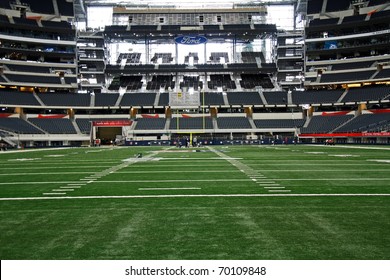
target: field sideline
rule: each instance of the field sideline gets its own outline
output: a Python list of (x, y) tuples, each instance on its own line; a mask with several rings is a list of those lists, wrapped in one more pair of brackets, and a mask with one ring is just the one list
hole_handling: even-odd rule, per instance
[[(274, 146), (216, 146), (188, 149), (179, 149), (171, 147), (125, 147), (52, 149), (0, 153), (0, 259), (264, 259), (286, 260), (297, 259), (360, 259), (369, 260), (390, 259), (390, 147), (333, 147), (301, 145)], [(135, 156), (142, 153), (141, 159)]]

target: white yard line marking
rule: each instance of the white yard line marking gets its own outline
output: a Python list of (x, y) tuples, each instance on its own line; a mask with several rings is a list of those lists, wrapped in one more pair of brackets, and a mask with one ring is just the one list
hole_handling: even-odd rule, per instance
[(390, 168), (386, 169), (375, 169), (371, 170), (363, 169), (346, 169), (348, 170), (342, 169), (336, 169), (326, 170), (322, 169), (314, 170), (313, 169), (307, 170), (300, 169), (288, 170), (280, 170), (278, 169), (274, 170), (262, 169), (262, 172), (370, 172), (374, 171), (383, 172), (389, 172), (390, 170)]
[(23, 176), (40, 175), (54, 175), (71, 174), (89, 174), (92, 172), (47, 172), (31, 173), (27, 173), (23, 172), (25, 173), (14, 173), (0, 174), (0, 176)]
[[(65, 195), (68, 193), (63, 193), (56, 192), (52, 193), (43, 193), (43, 195)], [(0, 200), (4, 200), (2, 199), (0, 199)]]
[[(187, 179), (174, 179), (170, 180), (137, 180), (109, 181), (96, 181), (93, 183), (161, 183), (180, 182), (189, 182), (189, 180)], [(231, 181), (238, 182), (251, 182), (252, 180), (248, 178), (249, 179), (196, 179), (192, 180), (191, 178), (191, 183), (194, 182), (227, 182)]]
[[(94, 183), (147, 183), (154, 182), (158, 183), (171, 182), (188, 182), (188, 179), (184, 179), (182, 180), (132, 180), (110, 181), (94, 181)], [(78, 182), (56, 181), (47, 181), (43, 182), (41, 181), (38, 181), (34, 182), (0, 182), (0, 185), (29, 185), (50, 184), (59, 184), (76, 183)], [(214, 179), (206, 180), (208, 179), (200, 180), (191, 180), (191, 182), (213, 182), (217, 181), (224, 182), (230, 181), (241, 182), (246, 182), (251, 181), (249, 178), (247, 179)], [(86, 184), (79, 184), (82, 185), (86, 185), (87, 181), (82, 182)]]
[(39, 169), (37, 170), (48, 169), (85, 169), (90, 168), (94, 170), (97, 168), (109, 167), (111, 166), (83, 166), (76, 165), (72, 166), (46, 166), (48, 167), (43, 166), (35, 167), (37, 166), (15, 167), (1, 167), (1, 169), (6, 170), (24, 170), (29, 169), (27, 170), (32, 170)]
[[(90, 173), (92, 172), (64, 172), (61, 174), (82, 174), (86, 173), (91, 175), (85, 177), (79, 180), (83, 182), (83, 184), (79, 184), (75, 186), (78, 186), (73, 188), (67, 188), (71, 185), (68, 184), (67, 187), (59, 187), (64, 191), (74, 191), (74, 189), (79, 189), (87, 184), (90, 184), (94, 182), (102, 177), (115, 172), (132, 164), (136, 161), (132, 162), (128, 161), (129, 162), (123, 162), (114, 166), (112, 166), (109, 168), (105, 170), (91, 174)], [(148, 155), (143, 158), (144, 161), (147, 160), (159, 152), (160, 151), (155, 151)], [(104, 150), (95, 150), (97, 151), (92, 151), (95, 152), (99, 152)], [(59, 190), (53, 189), (52, 192), (56, 192)], [(54, 173), (50, 173), (47, 175), (52, 174), (56, 174)], [(113, 149), (108, 149), (111, 150)]]
[(115, 173), (120, 174), (141, 174), (148, 173), (146, 174), (153, 173), (224, 173), (239, 172), (236, 170), (155, 170), (153, 171), (120, 171)]
[(11, 159), (7, 160), (10, 162), (14, 162), (15, 160), (15, 162), (24, 161), (30, 161), (41, 160), (41, 158), (19, 158), (17, 159)]
[[(165, 161), (164, 163), (158, 164), (159, 168), (167, 168), (171, 169), (173, 167), (202, 167), (200, 168), (209, 167), (221, 167), (225, 168), (230, 166), (230, 164), (220, 164), (210, 165), (206, 165), (202, 163), (198, 164), (172, 164), (166, 165)], [(138, 165), (137, 164), (136, 168), (146, 168), (154, 169), (156, 168), (156, 164), (152, 165), (140, 165), (142, 164)]]
[[(390, 197), (390, 193), (388, 194), (348, 194), (295, 194), (279, 193), (281, 194), (273, 193), (266, 194), (188, 194), (166, 195), (136, 195), (114, 196), (68, 196), (62, 197), (28, 197), (6, 198), (0, 198), (0, 201), (35, 200), (54, 200), (77, 199), (132, 199), (155, 198), (180, 198), (197, 197), (201, 198), (208, 197)], [(43, 193), (50, 196), (53, 195), (65, 194), (67, 193)]]
[[(40, 181), (34, 182), (28, 181), (30, 182), (1, 182), (0, 185), (28, 185), (45, 184), (63, 184), (70, 183), (66, 181), (46, 181), (44, 182)], [(72, 183), (77, 183), (75, 182), (71, 182)]]
[[(281, 179), (276, 178), (268, 180), (277, 181), (390, 181), (390, 178), (299, 178), (301, 179), (293, 178), (290, 179), (286, 178)], [(186, 180), (132, 180), (110, 181), (96, 181), (93, 183), (148, 183), (153, 182), (157, 183), (182, 182), (188, 182), (187, 178)], [(0, 182), (0, 185), (29, 185), (52, 184), (57, 184), (78, 183), (72, 180), (72, 182), (66, 181), (38, 181), (32, 182)], [(207, 179), (201, 180), (191, 180), (191, 182), (225, 182), (229, 181), (240, 182), (253, 182), (250, 178), (246, 179), (217, 179), (205, 180)]]
[(257, 179), (253, 179), (256, 177), (254, 176), (260, 176), (256, 178), (266, 179), (264, 175), (259, 173), (255, 170), (241, 162), (233, 158), (230, 158), (220, 151), (216, 150), (213, 148), (208, 146), (207, 148), (222, 158), (226, 158), (227, 161), (234, 166), (239, 170), (245, 174), (255, 182), (261, 187), (268, 186), (275, 186), (275, 185), (279, 186), (279, 184), (277, 184), (273, 181), (268, 181), (268, 184), (262, 184), (262, 182), (258, 182)]
[(206, 161), (223, 160), (232, 160), (230, 159), (236, 160), (240, 160), (243, 158), (233, 158), (225, 156), (221, 157), (203, 158), (161, 158), (161, 160), (167, 160), (165, 161), (174, 160), (185, 160), (202, 161)]
[(386, 181), (390, 180), (390, 178), (298, 178), (292, 178), (288, 179), (286, 178), (280, 179), (276, 178), (275, 181)]
[[(250, 166), (292, 166), (290, 165), (299, 166), (313, 166), (313, 163), (272, 163), (266, 162), (268, 163), (251, 163), (247, 165)], [(367, 166), (367, 163), (334, 163), (331, 161), (328, 163), (315, 163), (315, 166)], [(370, 161), (371, 160), (368, 160), (366, 161)], [(373, 160), (372, 161), (376, 161), (374, 160)]]
[(179, 188), (140, 188), (137, 190), (199, 190), (202, 188), (188, 187), (181, 188), (177, 187)]
[[(156, 173), (178, 173), (176, 172), (185, 173), (220, 173), (239, 172), (235, 170), (207, 170), (203, 171), (199, 170), (188, 170), (190, 171), (182, 170), (184, 171), (178, 170), (169, 170), (165, 171), (161, 170), (155, 171), (119, 171), (121, 172), (110, 171), (106, 173), (103, 173), (91, 175), (79, 180), (93, 179), (97, 178), (101, 178), (102, 176), (114, 173), (123, 174), (133, 174)], [(262, 172), (298, 172), (302, 173), (307, 172), (364, 172), (372, 172), (372, 170), (363, 169), (355, 170), (357, 169), (352, 170), (348, 169), (337, 169), (323, 170), (325, 169), (311, 170), (313, 169), (308, 170), (298, 169), (288, 170), (272, 169), (274, 170), (263, 169)], [(49, 175), (82, 174), (90, 174), (90, 172), (49, 172), (45, 173), (14, 173), (0, 174), (0, 176), (20, 176), (43, 175)], [(254, 176), (253, 174), (249, 176), (247, 170), (242, 169), (238, 171), (246, 174), (250, 177), (265, 177), (261, 175)], [(386, 169), (375, 169), (375, 172), (389, 172), (390, 168)]]
[(262, 178), (263, 179), (259, 179), (258, 182), (259, 183), (269, 183), (267, 184), (271, 183), (275, 183), (274, 179), (270, 179)]
[[(329, 146), (326, 148), (342, 148), (359, 149), (365, 149), (382, 150), (390, 150), (390, 148), (385, 147), (381, 147), (365, 146), (348, 146), (338, 145), (336, 146)], [(313, 145), (307, 145), (310, 146), (314, 146), (318, 147), (319, 146)]]
[(375, 159), (369, 159), (366, 161), (381, 163), (390, 163), (390, 160)]

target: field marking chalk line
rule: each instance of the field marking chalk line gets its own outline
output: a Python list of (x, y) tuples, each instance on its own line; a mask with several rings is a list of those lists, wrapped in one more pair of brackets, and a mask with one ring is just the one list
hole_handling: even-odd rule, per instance
[(0, 201), (13, 201), (36, 200), (63, 200), (70, 199), (68, 200), (83, 199), (134, 199), (157, 198), (183, 198), (196, 197), (200, 198), (215, 197), (275, 197), (390, 197), (390, 193), (388, 194), (343, 194), (345, 193), (337, 194), (298, 194), (284, 193), (250, 194), (194, 194), (160, 195), (135, 195), (113, 196), (65, 196), (53, 197), (50, 195), (58, 195), (62, 194), (64, 195), (67, 193), (45, 193), (48, 197), (34, 197), (0, 198)]

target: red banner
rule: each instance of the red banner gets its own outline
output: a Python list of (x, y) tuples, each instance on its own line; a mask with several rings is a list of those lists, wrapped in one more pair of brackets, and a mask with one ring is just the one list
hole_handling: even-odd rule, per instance
[(93, 121), (92, 124), (93, 126), (106, 127), (118, 127), (127, 126), (131, 126), (132, 122), (131, 120), (105, 120), (101, 121)]
[(341, 111), (339, 112), (322, 112), (322, 114), (320, 115), (325, 116), (335, 116), (346, 115), (352, 111)]
[(159, 118), (159, 115), (157, 114), (153, 115), (145, 114), (141, 114), (142, 118)]
[(39, 113), (38, 118), (42, 119), (40, 118), (49, 119), (55, 119), (64, 118), (68, 115), (64, 114), (48, 115), (44, 115), (40, 114)]
[(355, 137), (390, 137), (390, 132), (360, 132), (356, 133), (304, 133), (299, 135), (300, 138), (336, 138)]
[(368, 111), (370, 111), (374, 114), (375, 114), (390, 113), (390, 109), (375, 109), (371, 110)]

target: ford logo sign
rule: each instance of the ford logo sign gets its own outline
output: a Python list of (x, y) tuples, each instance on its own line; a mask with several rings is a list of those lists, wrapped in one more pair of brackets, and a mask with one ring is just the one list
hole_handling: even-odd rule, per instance
[(203, 44), (207, 42), (207, 38), (203, 36), (180, 36), (175, 38), (175, 42), (178, 44), (191, 45)]

